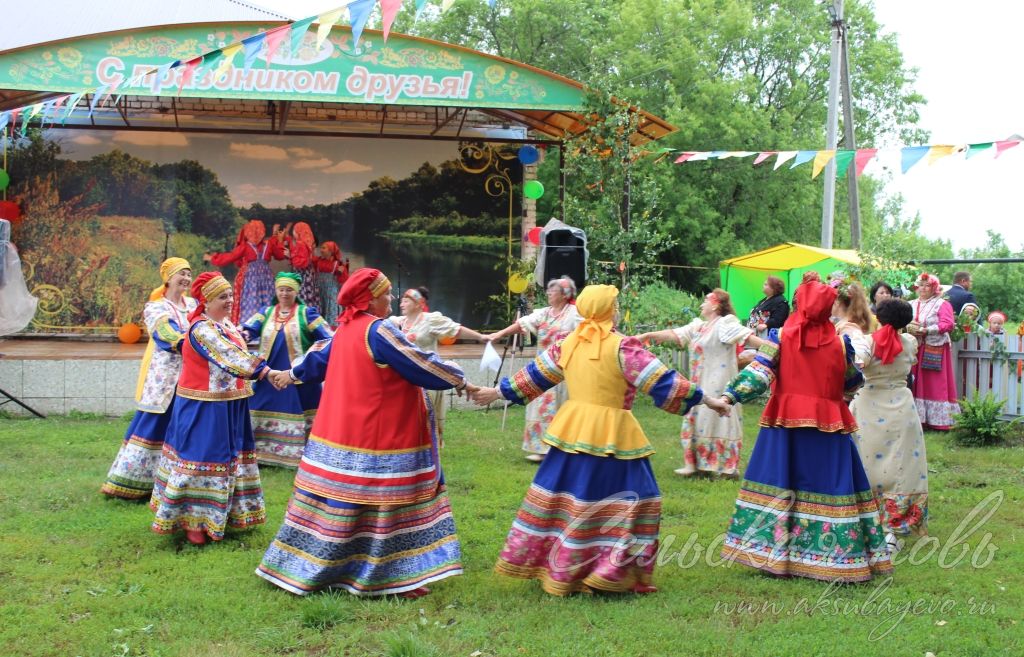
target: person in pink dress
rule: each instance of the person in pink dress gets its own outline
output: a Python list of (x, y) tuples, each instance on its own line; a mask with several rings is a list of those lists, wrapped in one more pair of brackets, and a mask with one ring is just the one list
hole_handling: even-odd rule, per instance
[(923, 427), (946, 432), (953, 427), (954, 416), (960, 413), (957, 397), (952, 360), (950, 333), (954, 327), (954, 313), (950, 302), (942, 298), (939, 278), (923, 272), (916, 282), (917, 299), (910, 302), (914, 315), (913, 321), (907, 327), (908, 331), (917, 338), (920, 345), (916, 364), (913, 369), (914, 377), (913, 393), (918, 414)]

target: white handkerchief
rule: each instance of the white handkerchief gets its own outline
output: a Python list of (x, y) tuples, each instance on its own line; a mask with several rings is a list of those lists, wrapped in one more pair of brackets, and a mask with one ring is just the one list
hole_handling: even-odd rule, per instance
[(500, 356), (497, 352), (492, 343), (488, 342), (485, 347), (479, 366), (480, 371), (483, 372), (489, 370), (497, 373), (500, 370), (502, 361)]

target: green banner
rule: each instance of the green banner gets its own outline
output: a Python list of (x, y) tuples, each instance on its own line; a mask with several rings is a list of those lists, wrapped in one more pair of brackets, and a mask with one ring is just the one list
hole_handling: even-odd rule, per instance
[(408, 105), (559, 110), (581, 110), (584, 93), (576, 84), (544, 71), (452, 45), (392, 34), (386, 44), (379, 33), (365, 32), (356, 53), (352, 49), (352, 36), (348, 28), (337, 26), (317, 50), (315, 30), (307, 32), (295, 50), (287, 38), (268, 65), (262, 52), (247, 71), (243, 65), (244, 53), (239, 52), (230, 68), (215, 76), (216, 62), (187, 74), (184, 65), (140, 78), (144, 73), (177, 60), (184, 62), (230, 45), (278, 25), (270, 24), (210, 24), (186, 26), (167, 26), (75, 38), (0, 54), (0, 89), (88, 94), (105, 85), (117, 86), (116, 94)]

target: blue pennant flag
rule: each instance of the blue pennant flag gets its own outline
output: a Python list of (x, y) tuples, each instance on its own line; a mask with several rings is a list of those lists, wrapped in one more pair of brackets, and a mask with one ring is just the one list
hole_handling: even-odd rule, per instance
[(353, 38), (353, 50), (357, 49), (361, 38), (361, 34), (366, 24), (372, 10), (377, 0), (357, 0), (348, 5), (351, 26)]
[(245, 38), (242, 41), (244, 52), (243, 74), (247, 74), (251, 68), (253, 63), (259, 54), (263, 46), (266, 32)]
[(916, 147), (906, 147), (901, 150), (901, 169), (904, 174), (919, 161), (928, 154), (930, 150), (930, 146), (918, 146)]
[(818, 151), (812, 150), (804, 150), (798, 151), (790, 168), (793, 169), (814, 159)]

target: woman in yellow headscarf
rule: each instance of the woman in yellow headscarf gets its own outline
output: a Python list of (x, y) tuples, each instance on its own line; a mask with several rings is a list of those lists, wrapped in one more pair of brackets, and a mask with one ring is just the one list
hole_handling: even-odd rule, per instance
[(163, 284), (152, 291), (144, 309), (143, 318), (150, 338), (141, 364), (136, 393), (137, 410), (127, 430), (122, 445), (100, 491), (109, 496), (133, 499), (148, 499), (153, 486), (153, 475), (159, 459), (170, 417), (175, 388), (182, 366), (180, 346), (189, 326), (188, 315), (196, 308), (196, 300), (185, 296), (193, 279), (189, 262), (182, 258), (172, 257), (164, 261), (159, 268)]
[[(681, 416), (700, 402), (724, 414), (729, 411), (722, 401), (704, 398), (702, 391), (678, 373), (666, 367), (635, 338), (622, 336), (614, 330), (618, 290), (614, 286), (590, 285), (578, 297), (577, 308), (583, 320), (566, 339), (552, 346), (510, 378), (502, 379), (498, 388), (483, 388), (472, 395), (479, 405), (501, 398), (523, 404), (564, 380), (569, 394), (542, 439), (552, 448), (540, 467), (513, 524), (497, 563), (496, 572), (513, 577), (540, 580), (545, 591), (555, 595), (591, 590), (644, 593), (655, 592), (652, 579), (660, 522), (661, 498), (648, 458), (654, 451), (630, 409), (638, 391), (650, 395), (658, 408)], [(601, 532), (593, 532), (595, 522), (601, 526)]]

